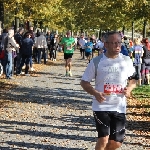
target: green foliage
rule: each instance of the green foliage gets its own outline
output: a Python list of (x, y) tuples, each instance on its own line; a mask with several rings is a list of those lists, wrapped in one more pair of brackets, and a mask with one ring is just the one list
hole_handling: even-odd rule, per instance
[(52, 28), (59, 29), (63, 30), (64, 29), (78, 30), (82, 28), (85, 29), (91, 29), (95, 28), (104, 30), (109, 29), (117, 29), (123, 26), (127, 28), (131, 28), (131, 22), (135, 20), (135, 26), (136, 30), (142, 30), (143, 26), (143, 21), (145, 20), (150, 21), (149, 17), (150, 15), (150, 2), (147, 0), (123, 0), (125, 1), (119, 0), (110, 0), (112, 1), (104, 0), (49, 0), (3, 0), (5, 8), (5, 24), (10, 25), (14, 18), (15, 17), (19, 17), (22, 23), (28, 20), (32, 22), (35, 20), (42, 20), (44, 25)]

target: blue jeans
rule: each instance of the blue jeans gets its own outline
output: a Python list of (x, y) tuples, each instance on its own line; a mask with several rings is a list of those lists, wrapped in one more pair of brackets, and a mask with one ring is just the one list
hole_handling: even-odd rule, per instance
[[(37, 61), (39, 65), (41, 62), (41, 58), (42, 56), (43, 55), (44, 60), (44, 64), (46, 64), (46, 51), (45, 53), (46, 49), (44, 48), (38, 48), (38, 52)], [(42, 54), (41, 56), (41, 52)]]
[(5, 70), (6, 68), (5, 74), (6, 72), (6, 78), (8, 78), (12, 76), (12, 52), (7, 52), (9, 53), (5, 53), (6, 65)]
[(42, 53), (44, 61), (44, 64), (46, 64), (47, 54), (47, 50), (44, 48), (43, 47)]
[(38, 52), (37, 55), (37, 63), (40, 64), (41, 62), (41, 56), (42, 48), (38, 48), (37, 51)]
[(32, 55), (30, 57), (30, 68), (34, 67), (33, 66)]
[(141, 66), (143, 65), (139, 64), (135, 64), (134, 67), (135, 65), (135, 69), (137, 76), (138, 74), (139, 79), (141, 79)]

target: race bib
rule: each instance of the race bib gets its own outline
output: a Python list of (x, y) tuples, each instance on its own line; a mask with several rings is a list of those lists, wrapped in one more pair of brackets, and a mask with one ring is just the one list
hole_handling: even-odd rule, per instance
[(71, 46), (67, 46), (66, 49), (68, 50), (72, 50)]
[(104, 93), (108, 95), (115, 94), (122, 94), (123, 92), (123, 90), (122, 85), (106, 84), (104, 84)]
[(123, 90), (122, 85), (112, 84), (104, 84), (104, 92), (107, 96), (106, 104), (107, 103), (109, 105), (117, 105), (115, 106), (119, 105), (122, 99)]

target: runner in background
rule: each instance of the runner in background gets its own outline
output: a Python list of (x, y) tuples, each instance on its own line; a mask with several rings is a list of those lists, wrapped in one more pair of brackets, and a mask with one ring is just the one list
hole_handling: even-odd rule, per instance
[(60, 44), (63, 45), (64, 49), (64, 53), (65, 65), (66, 72), (65, 76), (72, 76), (72, 70), (71, 72), (72, 64), (72, 57), (74, 53), (75, 40), (72, 36), (71, 38), (71, 33), (72, 32), (68, 31), (67, 30), (66, 37), (63, 37)]

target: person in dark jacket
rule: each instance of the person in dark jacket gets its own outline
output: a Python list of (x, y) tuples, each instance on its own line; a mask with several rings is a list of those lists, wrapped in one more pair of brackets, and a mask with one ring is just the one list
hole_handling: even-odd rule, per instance
[(148, 39), (149, 38), (144, 38), (142, 41), (144, 53), (143, 52), (142, 63), (142, 67), (141, 71), (142, 77), (142, 84), (145, 84), (149, 85), (150, 83), (150, 75), (149, 77), (150, 73), (150, 43)]
[(16, 41), (19, 45), (20, 48), (17, 50), (17, 57), (15, 57), (14, 62), (14, 67), (16, 67), (16, 75), (19, 75), (19, 69), (21, 64), (22, 54), (21, 49), (22, 51), (22, 46), (23, 36), (24, 28), (20, 27), (17, 33), (16, 33), (14, 37)]
[(58, 38), (57, 40), (58, 36), (59, 35), (55, 34), (54, 38), (52, 38), (50, 45), (51, 45), (50, 54), (50, 58), (52, 61), (56, 61), (56, 53), (58, 45)]
[(31, 33), (29, 32), (25, 34), (25, 38), (22, 43), (22, 61), (20, 69), (20, 73), (21, 73), (23, 65), (25, 64), (26, 65), (25, 68), (25, 75), (28, 76), (29, 76), (29, 72), (28, 74), (29, 69), (30, 59), (32, 55), (33, 44), (33, 40), (31, 38)]
[[(8, 30), (7, 29), (3, 29), (3, 32), (1, 36), (2, 40), (1, 41), (1, 47), (3, 48), (3, 52), (5, 55), (5, 50), (4, 52), (5, 48), (4, 45), (5, 47), (5, 40), (8, 35)], [(5, 74), (6, 68), (5, 70), (6, 65), (5, 67), (6, 61), (5, 56), (2, 60), (1, 58), (1, 63), (3, 67), (3, 71)]]

